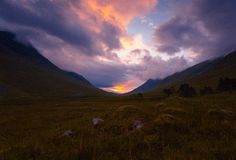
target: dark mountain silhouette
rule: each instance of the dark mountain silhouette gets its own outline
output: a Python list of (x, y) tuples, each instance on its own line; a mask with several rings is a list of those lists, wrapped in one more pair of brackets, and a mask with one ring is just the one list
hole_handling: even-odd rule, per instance
[(28, 44), (24, 44), (15, 40), (15, 35), (11, 33), (3, 31), (0, 31), (0, 92), (8, 95), (25, 96), (66, 96), (88, 96), (104, 94), (104, 92), (96, 88), (87, 80), (82, 76), (72, 72), (63, 71), (48, 60), (39, 53), (32, 45)]
[(87, 80), (87, 79), (80, 75), (74, 72), (68, 71), (64, 71), (65, 73), (66, 74), (71, 77), (77, 80), (78, 80), (84, 84), (89, 86), (94, 87), (94, 85)]
[(137, 88), (126, 94), (134, 94), (146, 92), (150, 91), (157, 86), (158, 86), (158, 84), (162, 81), (158, 79), (154, 80), (152, 79), (147, 80), (144, 84), (143, 84)]

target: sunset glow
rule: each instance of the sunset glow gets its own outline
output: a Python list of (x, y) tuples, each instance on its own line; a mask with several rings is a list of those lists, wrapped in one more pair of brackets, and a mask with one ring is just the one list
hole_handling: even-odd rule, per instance
[[(209, 0), (177, 0), (82, 0), (16, 0), (1, 0), (0, 5), (0, 29), (10, 31), (17, 34), (18, 38), (29, 42), (41, 53), (53, 63), (63, 69), (77, 73), (82, 75), (98, 88), (120, 93), (128, 92), (135, 88), (149, 79), (160, 79), (204, 60), (216, 57), (232, 50), (235, 42), (233, 34), (235, 26), (231, 2), (220, 2), (225, 4), (226, 8), (218, 7), (219, 3), (214, 4)], [(206, 11), (203, 5), (208, 7), (212, 12), (217, 14), (214, 18)], [(227, 19), (227, 28), (217, 24), (224, 24)], [(233, 39), (229, 41), (226, 39)]]
[(236, 17), (236, 0), (0, 0), (0, 160), (26, 160), (31, 159), (44, 160), (48, 159), (57, 160), (73, 160), (77, 159), (86, 160), (160, 160), (190, 159), (195, 160), (236, 159)]
[(117, 85), (112, 87), (106, 88), (101, 88), (109, 92), (122, 93), (120, 94), (128, 92), (133, 89), (134, 89), (136, 85), (134, 85), (134, 81), (132, 80), (130, 80), (126, 82), (125, 83)]

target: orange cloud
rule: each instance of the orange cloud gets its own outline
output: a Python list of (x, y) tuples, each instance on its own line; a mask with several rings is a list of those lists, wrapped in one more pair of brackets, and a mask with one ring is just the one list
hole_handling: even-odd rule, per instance
[(137, 16), (141, 16), (147, 12), (155, 6), (156, 2), (156, 0), (127, 0), (118, 0), (114, 1), (108, 0), (99, 0), (100, 6), (101, 4), (102, 10), (105, 6), (104, 15), (106, 15), (108, 19), (109, 18), (114, 19), (124, 25), (127, 25), (133, 18)]
[[(94, 22), (103, 21), (107, 21), (113, 24), (118, 25), (121, 29), (125, 29), (125, 28), (132, 19), (138, 16), (142, 16), (143, 15), (149, 11), (157, 4), (157, 0), (87, 0), (82, 2), (79, 6), (79, 7), (74, 4), (70, 5), (71, 10), (75, 12), (82, 20)], [(96, 27), (93, 25), (88, 25), (88, 27)], [(91, 16), (96, 17), (91, 19)]]
[(125, 57), (124, 53), (128, 54), (130, 50), (137, 49), (134, 47), (142, 47), (138, 41), (136, 36), (136, 38), (128, 33), (126, 29), (128, 24), (136, 17), (144, 16), (148, 12), (154, 8), (158, 1), (159, 0), (86, 0), (84, 1), (70, 1), (69, 5), (70, 11), (72, 11), (76, 16), (72, 18), (68, 15), (71, 20), (72, 24), (76, 22), (76, 18), (78, 18), (78, 21), (81, 21), (85, 27), (94, 38), (95, 42), (93, 45), (96, 46), (97, 50), (101, 50), (105, 52), (113, 50), (120, 55), (119, 58), (124, 59), (122, 56)]
[[(127, 26), (134, 18), (143, 16), (154, 8), (157, 4), (158, 0), (85, 0), (77, 3), (70, 3), (70, 10), (77, 16), (71, 21), (76, 21), (76, 18), (83, 22), (86, 28), (90, 31), (91, 35), (96, 35), (95, 40), (98, 45), (97, 48), (101, 48), (106, 54), (96, 57), (99, 62), (104, 63), (111, 63), (114, 61), (107, 55), (113, 52), (117, 54), (117, 58), (114, 62), (116, 63), (118, 58), (123, 64), (132, 63), (136, 64), (140, 61), (131, 57), (127, 58), (132, 50), (139, 48), (146, 49), (147, 47), (143, 44), (142, 35), (130, 35), (127, 31)], [(113, 92), (122, 93), (128, 92), (137, 87), (137, 82), (130, 80), (120, 84), (115, 84), (115, 86), (107, 88), (102, 88), (102, 89)], [(109, 42), (114, 42), (110, 39), (113, 37), (121, 44), (118, 47), (114, 48), (109, 47)], [(107, 24), (111, 25), (119, 33), (115, 34), (110, 34), (108, 29), (105, 28)], [(109, 39), (108, 41), (104, 41), (104, 39)], [(104, 37), (100, 40), (99, 37)]]

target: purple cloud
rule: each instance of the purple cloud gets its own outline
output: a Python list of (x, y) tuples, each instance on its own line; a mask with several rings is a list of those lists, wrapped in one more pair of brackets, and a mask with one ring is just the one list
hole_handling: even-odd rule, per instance
[(235, 20), (236, 10), (235, 11), (236, 2), (233, 0), (224, 0), (226, 1), (218, 0), (193, 0), (185, 4), (179, 5), (178, 4), (178, 8), (175, 8), (175, 15), (170, 20), (166, 22), (156, 29), (155, 35), (157, 43), (157, 50), (168, 54), (173, 55), (183, 49), (189, 49), (195, 52), (200, 54), (198, 58), (200, 59), (204, 59), (221, 55), (236, 49), (236, 38), (234, 34), (236, 31), (236, 18)]
[[(22, 27), (26, 33), (27, 29), (30, 32), (37, 31), (44, 32), (50, 35), (58, 38), (65, 42), (74, 46), (81, 50), (81, 53), (91, 55), (103, 54), (103, 52), (101, 44), (105, 44), (110, 50), (115, 49), (120, 47), (119, 37), (120, 31), (118, 27), (108, 22), (102, 22), (101, 27), (102, 31), (100, 33), (96, 33), (88, 29), (87, 24), (78, 18), (74, 13), (69, 11), (70, 9), (70, 4), (74, 1), (24, 1), (2, 0), (0, 3), (0, 18), (13, 26), (8, 30), (14, 29), (15, 32), (22, 33)], [(15, 26), (19, 26), (18, 28)]]
[[(91, 82), (99, 87), (110, 86), (123, 80), (125, 74), (123, 65), (113, 64), (104, 64), (96, 60), (96, 56), (104, 56), (110, 59), (117, 59), (116, 54), (112, 52), (113, 49), (117, 49), (121, 47), (119, 38), (120, 38), (121, 31), (119, 27), (107, 21), (99, 19), (93, 13), (89, 13), (87, 8), (83, 8), (80, 1), (65, 1), (57, 0), (59, 1), (31, 0), (25, 1), (21, 0), (17, 1), (13, 0), (2, 0), (0, 3), (0, 20), (1, 24), (0, 29), (14, 32), (17, 34), (17, 38), (25, 42), (29, 41), (45, 56), (60, 67), (64, 69), (73, 71), (81, 74), (88, 78)], [(76, 13), (71, 11), (71, 5), (75, 6), (81, 10), (78, 11), (86, 13), (89, 17), (93, 24), (98, 24), (93, 26), (86, 21), (79, 18)], [(93, 31), (90, 27), (94, 27)], [(99, 32), (95, 31), (99, 28)]]
[[(30, 41), (41, 53), (58, 66), (64, 69), (76, 72), (84, 76), (94, 84), (99, 87), (110, 87), (130, 80), (134, 80), (138, 82), (146, 80), (150, 78), (163, 78), (168, 75), (185, 68), (190, 65), (185, 56), (174, 55), (183, 50), (188, 54), (199, 54), (193, 63), (205, 59), (223, 54), (231, 50), (236, 48), (236, 19), (235, 20), (236, 11), (234, 7), (236, 4), (233, 0), (197, 0), (187, 1), (189, 0), (170, 1), (166, 2), (174, 5), (172, 16), (169, 20), (165, 22), (161, 21), (158, 28), (155, 31), (156, 47), (159, 52), (167, 53), (171, 59), (164, 60), (157, 55), (156, 56), (152, 46), (146, 43), (144, 48), (138, 45), (130, 50), (126, 51), (130, 54), (124, 53), (127, 59), (121, 56), (121, 37), (130, 36), (126, 31), (127, 23), (133, 18), (141, 13), (139, 10), (144, 7), (140, 4), (145, 4), (146, 8), (144, 14), (150, 8), (147, 0), (138, 1), (138, 7), (135, 6), (134, 1), (130, 1), (128, 8), (124, 10), (123, 5), (128, 3), (125, 1), (104, 1), (104, 4), (95, 3), (93, 4), (99, 7), (95, 9), (87, 4), (88, 1), (60, 0), (48, 1), (50, 0), (0, 0), (0, 30), (14, 31), (22, 41)], [(107, 15), (102, 12), (108, 2), (110, 8), (113, 4), (112, 14)], [(126, 61), (132, 58), (138, 62), (133, 64)], [(99, 1), (90, 1), (93, 2), (101, 2)], [(148, 0), (152, 2), (156, 0)]]

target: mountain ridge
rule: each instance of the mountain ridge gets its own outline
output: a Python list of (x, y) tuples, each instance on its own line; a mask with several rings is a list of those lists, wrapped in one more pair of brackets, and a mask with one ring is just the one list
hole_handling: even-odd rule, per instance
[(151, 79), (148, 80), (142, 84), (142, 85), (131, 91), (127, 93), (127, 95), (141, 93), (151, 91), (153, 87), (154, 87), (160, 83), (162, 81), (159, 79), (155, 79), (157, 80)]
[(76, 73), (73, 73), (69, 71), (65, 71), (59, 68), (47, 59), (40, 54), (32, 45), (28, 44), (27, 45), (15, 40), (16, 36), (12, 33), (4, 31), (0, 31), (0, 84), (6, 88), (7, 88), (7, 95), (24, 96), (84, 96), (92, 96), (96, 95), (105, 94), (105, 91), (96, 88), (87, 80), (82, 76)]
[[(236, 78), (236, 71), (232, 69), (236, 67), (236, 51), (232, 51), (232, 52), (227, 54), (223, 56), (218, 57), (214, 59), (207, 60), (199, 63), (184, 70), (179, 72), (177, 72), (161, 80), (157, 79), (158, 83), (152, 85), (153, 82), (148, 80), (142, 85), (127, 94), (144, 93), (149, 92), (153, 93), (156, 91), (168, 86), (175, 85), (182, 83), (189, 83), (194, 85), (198, 87), (202, 87), (208, 85), (215, 87), (218, 79), (221, 77), (229, 77)], [(148, 85), (152, 86), (152, 88), (148, 88), (148, 90), (144, 91), (139, 89), (141, 88), (141, 89)], [(223, 70), (225, 71), (220, 71)]]

